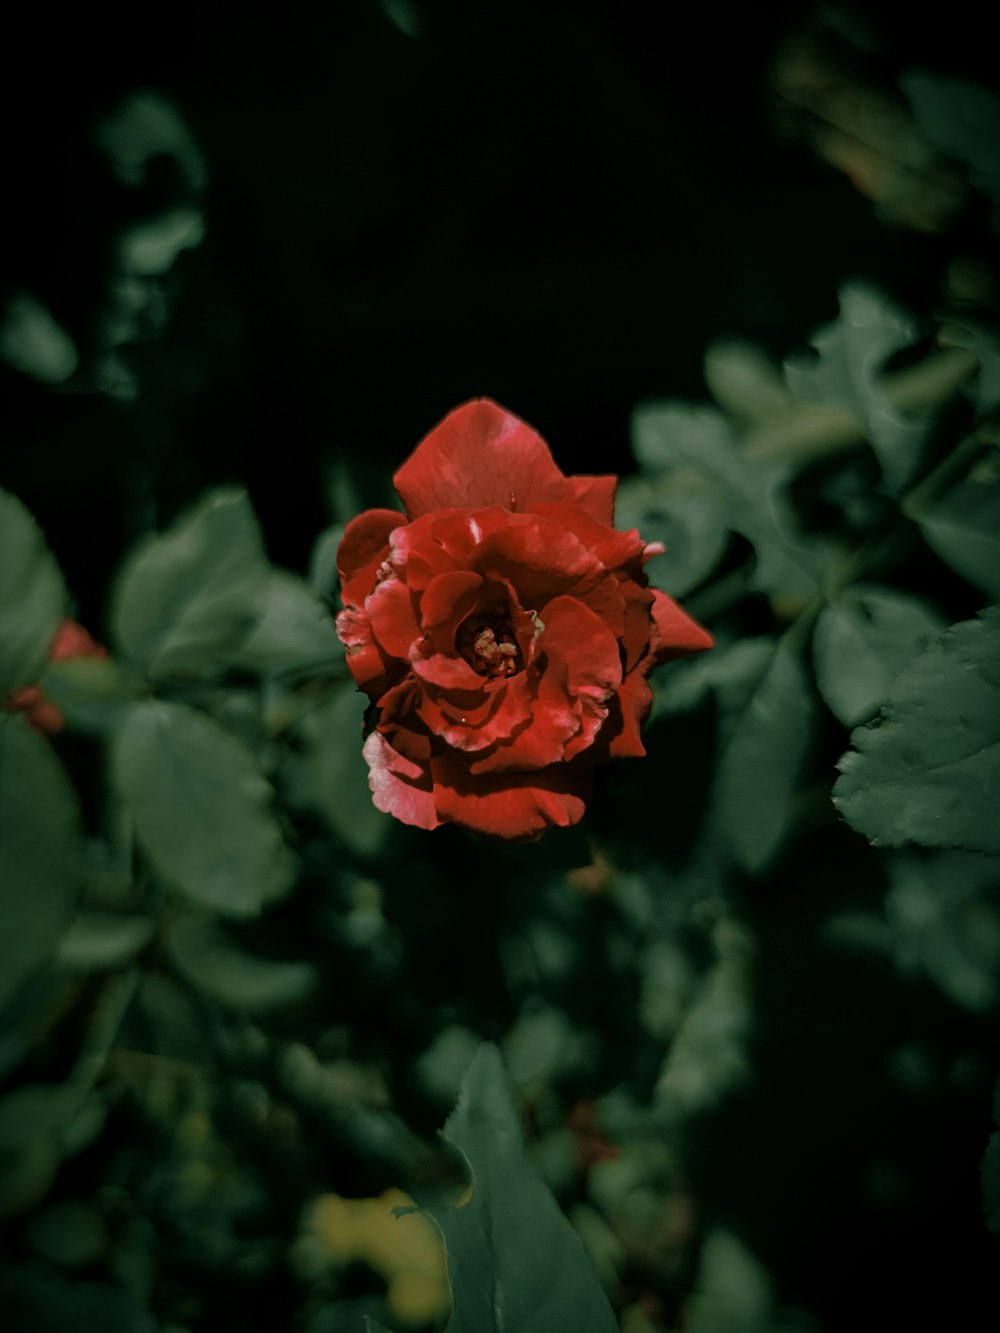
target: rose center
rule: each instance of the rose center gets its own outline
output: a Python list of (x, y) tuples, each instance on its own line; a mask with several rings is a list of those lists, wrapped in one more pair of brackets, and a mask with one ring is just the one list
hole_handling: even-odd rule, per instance
[(456, 636), (456, 649), (478, 674), (492, 678), (513, 675), (522, 668), (523, 662), (507, 611), (503, 607), (487, 609), (470, 615), (460, 626)]

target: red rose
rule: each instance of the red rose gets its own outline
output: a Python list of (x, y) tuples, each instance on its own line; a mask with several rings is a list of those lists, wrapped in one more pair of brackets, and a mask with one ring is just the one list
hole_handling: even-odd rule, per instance
[[(47, 698), (40, 685), (28, 685), (11, 691), (6, 704), (9, 711), (22, 713), (31, 726), (43, 734), (53, 735), (62, 730), (64, 719), (61, 710)], [(54, 639), (49, 649), (49, 661), (56, 662), (78, 657), (103, 658), (107, 656), (106, 648), (94, 641), (86, 629), (74, 621), (61, 620)]]
[(663, 548), (613, 528), (616, 477), (564, 477), (538, 433), (485, 398), (458, 407), (426, 437), (393, 479), (406, 511), (370, 510), (349, 523), (337, 555), (344, 605), (336, 623), (352, 675), (377, 708), (364, 748), (375, 805), (406, 823), (428, 830), (446, 822), (509, 839), (535, 839), (550, 825), (569, 826), (582, 818), (594, 766), (613, 758), (644, 754), (639, 731), (652, 703), (647, 676), (654, 665), (710, 647), (712, 638), (667, 596), (649, 588), (642, 564)]

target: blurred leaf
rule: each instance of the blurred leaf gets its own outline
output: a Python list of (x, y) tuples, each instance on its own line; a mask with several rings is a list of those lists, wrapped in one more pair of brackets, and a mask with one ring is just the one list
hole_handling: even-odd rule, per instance
[(893, 846), (912, 841), (928, 846), (1000, 853), (1000, 821), (996, 818), (1000, 788), (1000, 610), (990, 607), (977, 620), (959, 623), (899, 673), (892, 685), (880, 719), (851, 733), (852, 750), (842, 756), (832, 798), (847, 822), (872, 841)]
[(256, 671), (277, 674), (319, 674), (344, 666), (344, 649), (336, 634), (331, 613), (304, 581), (285, 571), (272, 570), (266, 581), (261, 617), (239, 651), (238, 660)]
[(128, 94), (94, 129), (94, 140), (108, 156), (113, 171), (122, 184), (137, 189), (146, 183), (147, 168), (158, 159), (169, 158), (179, 170), (181, 193), (200, 193), (206, 182), (205, 161), (195, 139), (174, 104), (162, 95), (148, 88)]
[(59, 944), (57, 959), (64, 966), (75, 969), (105, 969), (119, 967), (131, 961), (152, 939), (156, 925), (150, 918), (141, 916), (125, 916), (107, 912), (85, 910), (78, 913)]
[(162, 534), (145, 539), (127, 558), (114, 589), (112, 617), (115, 636), (126, 654), (152, 676), (198, 675), (225, 667), (232, 659), (263, 612), (269, 571), (256, 520), (243, 490), (222, 489), (211, 492)]
[(720, 758), (717, 771), (715, 816), (721, 834), (739, 865), (751, 873), (760, 873), (772, 862), (789, 828), (801, 773), (810, 745), (817, 711), (809, 677), (798, 652), (779, 641), (767, 667), (753, 691)]
[(737, 1236), (722, 1228), (716, 1228), (707, 1235), (702, 1247), (695, 1289), (685, 1308), (684, 1327), (687, 1333), (757, 1333), (819, 1333), (810, 1316), (777, 1307), (772, 1280), (764, 1267)]
[(368, 769), (362, 753), (362, 719), (369, 700), (347, 681), (302, 718), (294, 729), (299, 748), (288, 753), (284, 761), (283, 774), (287, 798), (294, 808), (311, 810), (323, 816), (344, 844), (359, 856), (371, 856), (379, 852), (391, 830), (392, 820), (374, 806), (368, 782)]
[(1000, 202), (1000, 97), (995, 90), (964, 79), (922, 69), (915, 69), (903, 74), (898, 81), (909, 101), (917, 125), (928, 141), (944, 153), (967, 166), (970, 180), (993, 201)]
[(51, 386), (62, 384), (75, 373), (79, 360), (75, 342), (43, 304), (30, 293), (22, 292), (11, 297), (0, 315), (0, 357), (15, 370)]
[(966, 386), (965, 390), (973, 405), (977, 418), (981, 419), (995, 411), (1000, 405), (1000, 330), (973, 319), (964, 318), (960, 320), (951, 320), (938, 330), (938, 340), (942, 345), (960, 347), (972, 352), (979, 362), (979, 371), (974, 385)]
[(919, 515), (917, 520), (927, 544), (960, 575), (994, 599), (1000, 599), (1000, 483), (995, 481), (980, 482), (970, 477), (958, 483), (933, 507)]
[(35, 967), (50, 957), (71, 915), (81, 877), (83, 853), (77, 798), (48, 740), (32, 730), (21, 717), (0, 715), (0, 921), (0, 1003), (6, 1002)]
[(792, 401), (790, 392), (774, 364), (755, 344), (735, 339), (720, 339), (711, 344), (706, 353), (704, 369), (706, 383), (721, 407), (736, 417), (751, 422), (766, 420), (783, 412)]
[(652, 478), (658, 507), (665, 505), (663, 486), (676, 489), (678, 513), (687, 502), (692, 478), (684, 473), (695, 474), (703, 490), (725, 506), (727, 525), (752, 543), (756, 554), (753, 585), (772, 595), (802, 596), (814, 590), (829, 563), (830, 553), (825, 544), (798, 533), (781, 490), (794, 470), (789, 458), (767, 460), (748, 458), (739, 448), (731, 427), (722, 414), (712, 408), (670, 403), (641, 405), (632, 416), (632, 440), (635, 457)]
[(339, 587), (339, 578), (336, 561), (337, 553), (345, 531), (345, 525), (337, 522), (322, 531), (316, 540), (311, 553), (308, 579), (315, 593), (320, 597), (326, 599), (333, 599)]
[(244, 917), (257, 913), (265, 903), (283, 895), (295, 874), (295, 860), (283, 840), (280, 826), (271, 809), (273, 793), (246, 749), (208, 717), (180, 704), (152, 701), (136, 704), (113, 744), (113, 769), (119, 791), (133, 813), (137, 838), (160, 876), (190, 898), (227, 915)]
[(138, 696), (142, 688), (140, 682), (125, 677), (111, 658), (75, 657), (51, 663), (47, 666), (40, 682), (47, 698), (58, 707), (69, 728), (103, 735), (121, 722), (128, 707)]
[(813, 654), (818, 686), (831, 711), (845, 726), (852, 727), (875, 716), (887, 696), (891, 682), (901, 668), (947, 628), (944, 618), (925, 601), (892, 588), (873, 584), (855, 584), (823, 609), (814, 631)]
[(931, 424), (930, 415), (906, 415), (892, 406), (880, 382), (880, 375), (889, 358), (918, 341), (918, 327), (874, 288), (860, 283), (850, 283), (841, 288), (839, 320), (818, 331), (810, 340), (818, 356), (814, 362), (793, 359), (786, 363), (785, 378), (795, 396), (805, 401), (845, 407), (853, 413), (877, 455), (888, 489), (897, 494), (911, 481), (921, 465)]
[(143, 1308), (122, 1288), (105, 1283), (72, 1281), (46, 1267), (5, 1267), (0, 1270), (0, 1302), (11, 1330), (29, 1330), (33, 1333), (76, 1333), (81, 1329), (94, 1329), (106, 1333), (159, 1333), (159, 1327), (151, 1314)]
[(730, 643), (717, 644), (713, 651), (671, 664), (670, 670), (656, 677), (652, 717), (674, 712), (686, 711), (700, 704), (710, 691), (717, 697), (719, 712), (720, 739), (724, 745), (731, 730), (770, 663), (777, 641), (771, 636), (755, 636)]
[(18, 499), (5, 491), (0, 490), (0, 703), (11, 688), (36, 682), (40, 676), (65, 607), (66, 595), (60, 572), (35, 521)]
[(660, 1122), (670, 1125), (715, 1108), (722, 1098), (748, 1081), (752, 1069), (747, 1049), (751, 1012), (750, 989), (754, 941), (750, 930), (730, 916), (721, 913), (713, 928), (714, 963), (687, 1006), (664, 1063), (654, 1094)]
[(120, 234), (118, 241), (119, 255), (124, 272), (136, 276), (161, 276), (170, 269), (182, 251), (198, 246), (204, 238), (204, 221), (200, 209), (189, 207), (177, 207), (154, 218), (136, 223)]
[(106, 1250), (109, 1238), (107, 1228), (101, 1215), (93, 1206), (79, 1201), (63, 1201), (50, 1204), (32, 1218), (25, 1231), (25, 1238), (30, 1248), (38, 1257), (56, 1266), (71, 1269), (86, 1267), (100, 1259)]
[(672, 488), (641, 477), (629, 477), (620, 483), (616, 499), (616, 524), (621, 529), (637, 528), (645, 542), (661, 541), (666, 547), (666, 555), (657, 558), (646, 567), (651, 584), (676, 597), (682, 596), (708, 576), (719, 562), (728, 541), (727, 507), (715, 491), (699, 487), (686, 494), (679, 488)]
[(950, 1000), (973, 1012), (986, 1012), (997, 1007), (1000, 997), (1000, 864), (991, 857), (969, 853), (893, 854), (888, 857), (891, 885), (885, 904), (886, 920), (892, 936), (892, 951), (897, 966), (906, 973), (922, 972), (930, 977)]
[(192, 916), (180, 916), (168, 926), (166, 938), (168, 953), (181, 975), (198, 989), (232, 1008), (255, 1014), (301, 1001), (315, 986), (317, 979), (316, 968), (304, 961), (278, 961), (248, 954), (230, 941), (220, 927), (205, 919)]
[(618, 1325), (579, 1239), (524, 1153), (521, 1123), (497, 1048), (484, 1042), (467, 1071), (459, 1099), (443, 1130), (444, 1137), (463, 1153), (471, 1171), (472, 1197), (462, 1208), (434, 1205), (427, 1208), (444, 1234), (454, 1306), (447, 1333), (547, 1333), (562, 1327), (583, 1333), (614, 1332)]
[(70, 1119), (80, 1102), (80, 1093), (67, 1085), (59, 1083), (34, 1083), (23, 1085), (8, 1093), (0, 1101), (0, 1151), (19, 1151), (36, 1138), (55, 1138), (63, 1125)]

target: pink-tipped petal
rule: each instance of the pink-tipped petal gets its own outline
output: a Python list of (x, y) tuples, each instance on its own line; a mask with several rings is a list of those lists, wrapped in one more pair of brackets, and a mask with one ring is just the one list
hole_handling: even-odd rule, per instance
[(375, 731), (366, 740), (363, 751), (369, 770), (369, 781), (374, 803), (378, 809), (409, 825), (428, 830), (438, 827), (442, 822), (437, 813), (430, 774), (427, 769), (398, 753), (380, 732)]

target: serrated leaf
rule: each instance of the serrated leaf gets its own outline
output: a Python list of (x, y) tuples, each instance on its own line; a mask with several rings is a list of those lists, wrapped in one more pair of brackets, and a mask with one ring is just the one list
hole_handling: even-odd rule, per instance
[(848, 823), (874, 841), (896, 847), (911, 841), (928, 846), (1000, 853), (1000, 612), (990, 607), (977, 620), (959, 623), (896, 676), (879, 720), (852, 733), (852, 749), (840, 759), (841, 776), (834, 787), (833, 800)]
[(60, 942), (57, 955), (58, 962), (66, 967), (77, 969), (101, 969), (118, 967), (132, 960), (151, 941), (156, 925), (150, 918), (141, 916), (125, 916), (113, 913), (84, 910), (77, 914)]
[(896, 674), (913, 657), (923, 650), (947, 628), (944, 618), (925, 601), (889, 587), (872, 584), (855, 584), (823, 609), (814, 632), (813, 657), (819, 691), (835, 716), (849, 728), (876, 715)]
[(118, 789), (132, 813), (137, 838), (156, 871), (174, 888), (200, 903), (226, 915), (245, 917), (257, 913), (265, 903), (284, 894), (293, 879), (295, 864), (272, 809), (273, 793), (247, 750), (210, 718), (181, 704), (151, 701), (135, 705), (113, 744), (113, 770)]
[(66, 595), (61, 574), (34, 519), (17, 498), (0, 489), (0, 702), (12, 688), (37, 682), (41, 673), (65, 607)]
[(969, 477), (960, 482), (929, 510), (919, 515), (917, 520), (925, 541), (951, 568), (992, 598), (1000, 600), (1000, 484), (994, 481), (980, 482)]
[(31, 729), (22, 717), (0, 715), (0, 922), (0, 1003), (5, 1002), (38, 965), (51, 956), (72, 914), (82, 872), (83, 851), (80, 816), (76, 796), (48, 740)]
[(317, 981), (316, 968), (303, 961), (281, 961), (252, 955), (236, 946), (216, 924), (194, 916), (183, 916), (174, 920), (167, 931), (167, 948), (173, 962), (183, 977), (200, 990), (232, 1008), (249, 1013), (263, 1012), (301, 1001), (313, 988)]
[(893, 407), (880, 382), (881, 371), (891, 356), (915, 344), (920, 334), (915, 322), (896, 308), (879, 291), (863, 283), (850, 283), (841, 288), (839, 320), (818, 331), (810, 340), (818, 357), (812, 362), (790, 359), (785, 366), (785, 380), (795, 396), (804, 401), (849, 408), (873, 447), (889, 489), (896, 494), (910, 482), (921, 467), (932, 422), (930, 415), (907, 415)]
[(725, 509), (726, 524), (753, 543), (756, 559), (752, 585), (772, 595), (805, 596), (814, 590), (830, 563), (829, 544), (798, 533), (781, 491), (793, 471), (787, 460), (778, 462), (746, 458), (724, 416), (714, 409), (675, 403), (641, 405), (632, 416), (632, 443), (635, 456), (650, 475), (659, 500), (663, 498), (664, 482), (676, 487), (680, 506), (687, 489), (677, 474), (686, 471), (696, 474)]
[(437, 1204), (427, 1208), (444, 1235), (454, 1308), (446, 1333), (547, 1333), (564, 1328), (580, 1333), (615, 1333), (617, 1322), (580, 1240), (524, 1152), (522, 1127), (497, 1048), (484, 1042), (467, 1071), (457, 1105), (445, 1125), (443, 1135), (466, 1156), (471, 1173), (472, 1195), (468, 1203), (456, 1209)]
[(152, 677), (189, 676), (215, 672), (230, 664), (262, 613), (269, 571), (257, 523), (244, 491), (222, 488), (210, 493), (162, 534), (146, 539), (126, 560), (114, 591), (112, 615), (113, 632), (124, 653)]
[(262, 673), (287, 675), (318, 674), (343, 665), (343, 648), (336, 634), (331, 614), (305, 582), (286, 571), (271, 570), (265, 585), (261, 617), (238, 652), (239, 663)]
[(362, 754), (361, 726), (368, 700), (349, 682), (336, 689), (296, 724), (297, 749), (288, 753), (283, 762), (283, 776), (289, 802), (294, 808), (311, 810), (325, 818), (339, 838), (356, 854), (370, 857), (378, 852), (391, 831), (392, 820), (376, 808), (371, 798), (367, 766)]
[(789, 828), (801, 772), (809, 749), (816, 712), (810, 678), (797, 651), (779, 642), (767, 667), (753, 691), (722, 754), (718, 768), (715, 817), (721, 834), (738, 864), (751, 873), (760, 873), (773, 861)]

